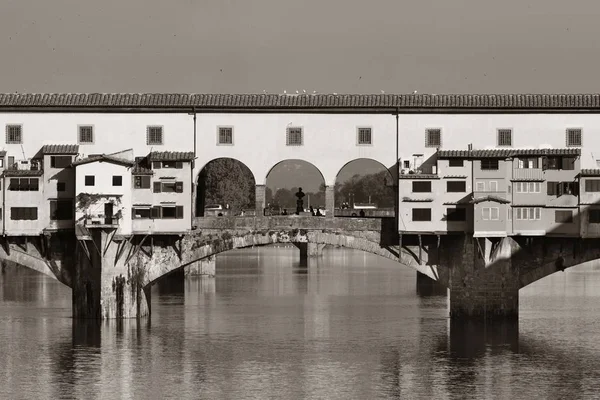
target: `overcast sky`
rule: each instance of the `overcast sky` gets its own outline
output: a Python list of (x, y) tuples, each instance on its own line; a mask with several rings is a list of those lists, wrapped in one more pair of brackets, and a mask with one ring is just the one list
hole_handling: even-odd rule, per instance
[(549, 0), (370, 0), (169, 0), (0, 0), (0, 92), (210, 92), (217, 93), (276, 92), (301, 90), (346, 93), (410, 92), (417, 90), (422, 93), (561, 92), (600, 92), (600, 80), (596, 78), (600, 55), (598, 42), (600, 4), (597, 0), (581, 1)]

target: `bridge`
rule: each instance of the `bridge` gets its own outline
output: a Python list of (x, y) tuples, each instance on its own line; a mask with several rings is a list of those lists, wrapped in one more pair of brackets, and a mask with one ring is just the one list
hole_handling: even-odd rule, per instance
[(104, 228), (89, 229), (87, 236), (59, 232), (36, 238), (4, 238), (0, 259), (31, 268), (54, 278), (73, 289), (73, 317), (78, 318), (128, 318), (149, 315), (150, 286), (161, 277), (229, 250), (280, 243), (294, 243), (300, 250), (301, 257), (316, 255), (326, 244), (361, 250), (398, 262), (400, 267), (410, 267), (450, 289), (450, 315), (454, 318), (510, 318), (518, 316), (518, 290), (548, 275), (600, 257), (600, 247), (595, 239), (535, 237), (478, 238), (468, 234), (440, 235), (397, 234), (394, 218), (337, 218), (290, 216), (253, 217), (196, 217), (193, 230), (184, 234), (141, 235), (119, 236), (114, 229)]

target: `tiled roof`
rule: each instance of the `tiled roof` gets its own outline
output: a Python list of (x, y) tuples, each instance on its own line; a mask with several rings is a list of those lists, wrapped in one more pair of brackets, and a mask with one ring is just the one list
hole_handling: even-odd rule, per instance
[(190, 161), (194, 159), (194, 152), (175, 152), (165, 151), (163, 152), (151, 152), (148, 156), (149, 161)]
[(600, 176), (600, 169), (581, 169), (580, 174), (580, 176), (591, 176), (589, 177), (596, 176)]
[(492, 201), (505, 204), (511, 202), (508, 200), (497, 196), (489, 195), (488, 196), (480, 197), (472, 199), (471, 202), (473, 204), (477, 204), (481, 202), (490, 201)]
[(225, 109), (312, 108), (352, 108), (451, 109), (533, 109), (555, 110), (600, 109), (600, 94), (417, 94), (170, 94), (166, 93), (130, 94), (106, 94), (98, 93), (76, 94), (7, 94), (0, 94), (0, 108), (70, 107), (83, 108), (171, 108)]
[(9, 177), (18, 177), (35, 176), (39, 176), (43, 175), (43, 170), (15, 170), (11, 169), (9, 170), (5, 170), (3, 174), (4, 176)]
[(153, 171), (151, 169), (137, 165), (133, 167), (132, 174), (135, 175), (153, 175)]
[(94, 156), (81, 159), (74, 162), (70, 165), (75, 166), (96, 162), (109, 162), (126, 166), (132, 167), (135, 163), (133, 161), (121, 158), (108, 155), (97, 155), (99, 156)]
[(74, 155), (78, 154), (79, 150), (79, 146), (75, 144), (53, 144), (49, 145), (43, 145), (41, 152), (43, 154), (59, 154)]
[(437, 175), (433, 174), (400, 174), (398, 179), (439, 179), (441, 178)]
[(462, 179), (467, 178), (467, 175), (446, 175), (442, 178), (447, 179)]
[(530, 156), (575, 155), (581, 155), (581, 148), (560, 148), (558, 149), (486, 149), (464, 150), (439, 150), (436, 155), (440, 158), (507, 158), (521, 156)]
[(405, 197), (401, 200), (404, 202), (432, 202), (435, 200), (432, 198), (411, 198)]

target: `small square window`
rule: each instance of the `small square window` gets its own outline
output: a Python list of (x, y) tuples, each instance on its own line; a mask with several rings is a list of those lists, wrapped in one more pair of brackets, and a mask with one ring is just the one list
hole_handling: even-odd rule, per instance
[(163, 127), (161, 126), (148, 126), (147, 129), (147, 145), (163, 145)]
[(357, 133), (358, 136), (357, 141), (358, 145), (371, 145), (372, 143), (372, 129), (370, 128), (358, 128)]
[(91, 175), (86, 175), (85, 178), (85, 186), (94, 186), (95, 184), (95, 176)]
[(115, 186), (122, 186), (122, 176), (112, 176), (112, 185)]
[(219, 127), (218, 130), (218, 144), (225, 144), (232, 145), (233, 143), (233, 128), (231, 127)]
[(410, 168), (410, 162), (409, 160), (405, 160), (403, 162), (403, 166), (405, 167), (402, 167), (407, 169)]
[(581, 147), (582, 145), (582, 129), (576, 128), (569, 128), (566, 132), (566, 145), (570, 147)]
[(78, 140), (79, 144), (93, 144), (94, 142), (94, 135), (93, 126), (89, 125), (83, 125), (78, 127)]
[(512, 145), (512, 130), (510, 129), (498, 129), (497, 140), (497, 144), (498, 146), (507, 147), (511, 147)]
[(57, 182), (57, 192), (62, 192), (66, 191), (66, 183), (64, 182)]
[(464, 160), (462, 159), (449, 159), (449, 167), (464, 167)]
[(303, 144), (303, 132), (301, 127), (288, 127), (286, 133), (286, 144), (289, 146), (302, 146)]
[(9, 144), (21, 144), (22, 142), (22, 125), (6, 125), (6, 143)]
[(433, 147), (437, 148), (442, 146), (441, 129), (426, 129), (425, 142), (425, 147)]

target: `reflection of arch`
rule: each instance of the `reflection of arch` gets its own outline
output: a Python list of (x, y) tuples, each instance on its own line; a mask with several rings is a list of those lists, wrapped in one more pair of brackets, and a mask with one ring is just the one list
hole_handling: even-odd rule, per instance
[[(256, 179), (251, 169), (244, 163), (236, 158), (228, 157), (217, 157), (205, 163), (198, 171), (195, 181), (196, 185), (195, 196), (195, 202), (196, 216), (204, 215), (205, 200), (206, 194), (206, 177), (203, 175), (207, 173), (207, 167), (216, 161), (223, 160), (232, 161), (234, 164), (239, 166), (243, 172), (241, 175), (246, 175), (250, 177), (252, 181), (250, 184), (251, 188), (248, 188), (249, 192), (248, 193), (251, 198), (249, 202), (254, 203)], [(228, 179), (228, 177), (224, 177), (224, 179)], [(239, 178), (239, 175), (234, 176)], [(230, 172), (230, 169), (226, 170)]]
[[(446, 268), (439, 268), (416, 262), (413, 254), (403, 248), (399, 258), (396, 253), (374, 241), (366, 238), (335, 232), (308, 231), (303, 233), (302, 230), (293, 229), (288, 231), (272, 231), (268, 233), (255, 231), (249, 232), (237, 232), (232, 234), (228, 232), (216, 236), (209, 235), (209, 240), (199, 244), (191, 244), (184, 253), (186, 257), (179, 263), (174, 259), (170, 262), (161, 263), (159, 268), (150, 268), (144, 278), (143, 286), (152, 284), (157, 280), (166, 275), (200, 260), (231, 250), (257, 246), (263, 246), (278, 243), (292, 243), (296, 242), (332, 245), (355, 249), (375, 254), (393, 260), (418, 271), (439, 282), (443, 285), (448, 286), (448, 274)], [(210, 237), (215, 237), (212, 241)]]
[(286, 162), (302, 162), (307, 164), (315, 169), (320, 175), (323, 183), (326, 183), (325, 177), (321, 171), (317, 166), (310, 162), (305, 160), (299, 159), (286, 159), (278, 162), (271, 167), (268, 171), (264, 179), (264, 184), (266, 185), (267, 184), (267, 180), (272, 171), (277, 167)]

